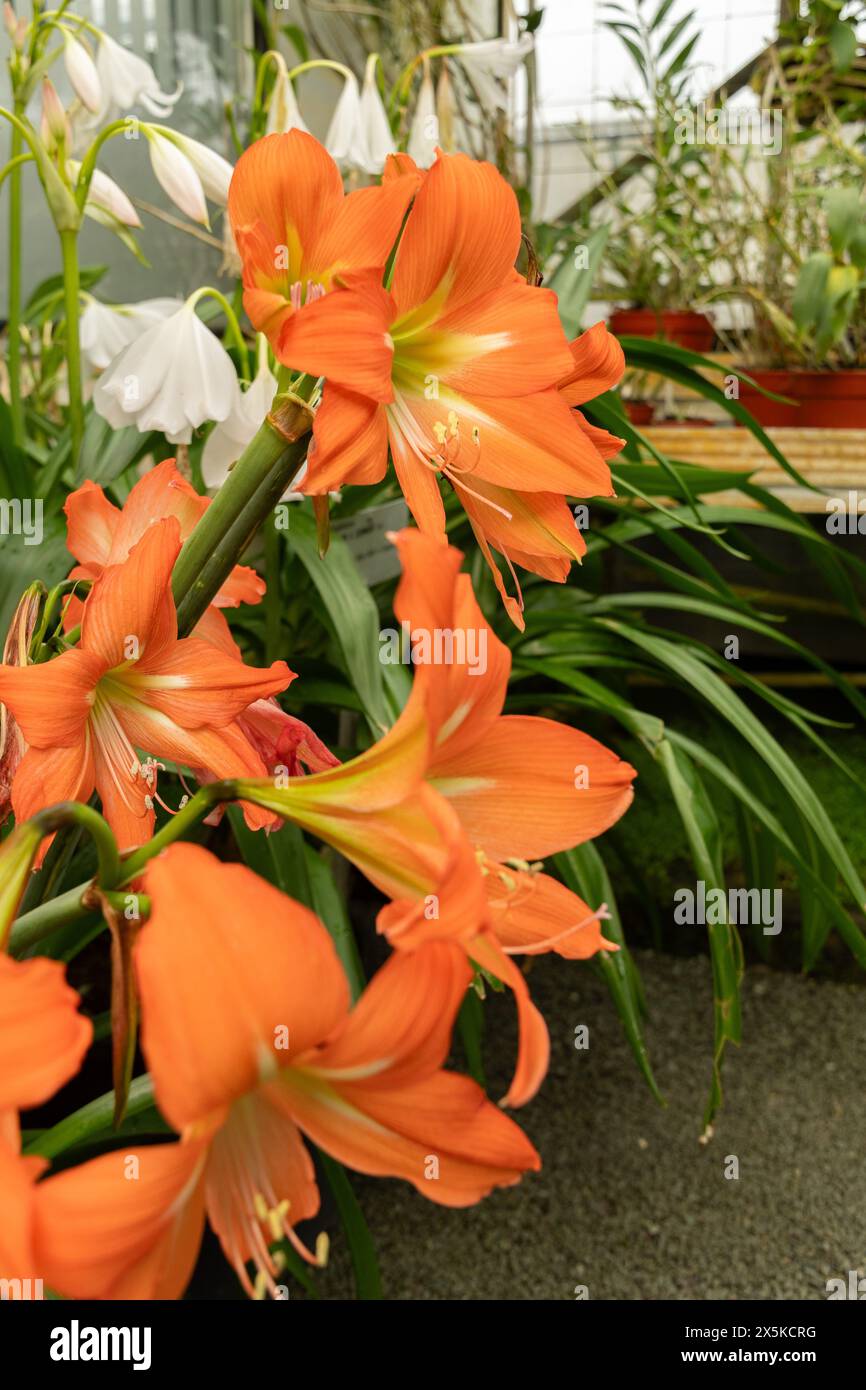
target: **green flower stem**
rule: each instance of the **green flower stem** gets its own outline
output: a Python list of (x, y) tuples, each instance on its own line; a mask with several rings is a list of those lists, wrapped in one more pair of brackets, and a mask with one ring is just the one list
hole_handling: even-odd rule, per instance
[(80, 281), (78, 255), (78, 234), (76, 230), (68, 229), (60, 231), (63, 263), (63, 271), (69, 401), (69, 421), (73, 464), (77, 463), (84, 432), (84, 415), (82, 385), (80, 337)]
[(80, 167), (75, 190), (75, 198), (79, 210), (83, 211), (100, 151), (107, 141), (128, 130), (129, 126), (128, 117), (110, 123), (96, 137), (86, 153)]
[[(312, 416), (306, 406), (288, 397), (285, 405), (277, 404), (232, 470), (215, 498), (184, 545), (174, 569), (173, 590), (177, 605), (179, 631), (187, 634), (196, 624), (227, 578), (248, 543), (299, 469), (306, 453)], [(292, 438), (280, 428), (280, 421), (293, 415), (298, 437)]]
[(281, 575), (281, 550), (280, 535), (271, 516), (264, 525), (265, 573), (267, 587), (264, 600), (265, 616), (265, 660), (268, 665), (273, 662), (280, 656), (280, 645), (282, 614)]
[(64, 927), (97, 919), (97, 914), (82, 904), (82, 898), (92, 884), (86, 883), (77, 886), (21, 915), (12, 926), (7, 943), (8, 953), (14, 957), (21, 957), (50, 935)]
[(204, 286), (192, 294), (186, 302), (193, 310), (200, 300), (208, 297), (214, 299), (222, 308), (227, 320), (228, 335), (235, 345), (240, 356), (242, 377), (246, 380), (250, 380), (250, 360), (248, 348), (239, 324), (238, 318), (234, 308), (223, 293), (214, 287)]
[[(217, 558), (227, 533), (236, 519), (286, 451), (286, 442), (266, 420), (233, 468), (211, 504), (185, 543), (174, 568), (172, 584), (181, 631), (186, 631), (197, 621), (219, 588), (218, 584), (205, 596), (203, 572), (209, 561)], [(236, 561), (236, 556), (224, 567), (227, 575)], [(194, 613), (195, 617), (190, 622), (188, 616)]]
[(301, 73), (319, 68), (324, 68), (333, 70), (348, 78), (353, 76), (352, 70), (345, 65), (335, 60), (327, 59), (312, 59), (307, 60), (292, 68), (288, 73), (288, 77), (291, 82)]
[(197, 603), (178, 606), (178, 619), (180, 631), (189, 632), (202, 615), (211, 599), (218, 591), (264, 521), (269, 518), (279, 500), (298, 472), (306, 452), (306, 440), (300, 440), (284, 455), (225, 533), (222, 549), (208, 560), (200, 575)]
[[(149, 861), (199, 822), (219, 803), (238, 799), (234, 782), (224, 781), (209, 784), (202, 788), (146, 844), (122, 861), (117, 854), (116, 845), (106, 822), (93, 809), (77, 803), (66, 803), (50, 808), (35, 818), (47, 833), (73, 820), (94, 835), (99, 859), (98, 879), (101, 887), (116, 891), (141, 875)], [(94, 883), (90, 881), (80, 884), (54, 899), (20, 916), (12, 927), (8, 942), (10, 954), (19, 955), (62, 927), (93, 917), (93, 907), (87, 896)]]
[(1, 187), (6, 178), (10, 176), (16, 168), (20, 168), (24, 164), (30, 162), (35, 162), (33, 154), (29, 152), (24, 152), (17, 155), (14, 159), (10, 158), (9, 162), (0, 170), (0, 185)]
[(201, 821), (221, 802), (237, 800), (236, 785), (231, 781), (221, 781), (205, 785), (147, 842), (123, 860), (121, 883), (127, 883), (139, 876), (154, 857)]
[[(18, 124), (13, 123), (11, 133), (9, 187), (9, 273), (7, 319), (7, 344), (10, 402), (14, 439), (20, 447), (24, 442), (24, 416), (21, 389), (21, 342), (20, 338), (22, 285), (22, 188), (21, 161), (23, 150), (23, 134)], [(19, 119), (25, 114), (19, 99), (15, 99), (14, 112)]]
[(115, 887), (121, 878), (122, 868), (121, 861), (115, 838), (105, 819), (91, 807), (83, 803), (69, 801), (57, 804), (35, 815), (32, 820), (45, 836), (67, 826), (77, 826), (91, 836), (97, 852), (98, 878), (100, 885), (108, 889)]

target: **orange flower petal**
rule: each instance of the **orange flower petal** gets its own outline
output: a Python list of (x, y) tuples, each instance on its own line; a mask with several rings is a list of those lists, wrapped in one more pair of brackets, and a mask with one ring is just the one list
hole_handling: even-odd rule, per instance
[[(32, 816), (52, 805), (65, 801), (88, 802), (95, 785), (95, 771), (92, 753), (92, 742), (88, 732), (79, 742), (63, 748), (29, 748), (17, 770), (13, 784), (12, 801), (17, 823), (22, 824)], [(33, 867), (39, 867), (49, 847), (50, 839), (45, 839)]]
[(368, 485), (380, 482), (385, 475), (387, 463), (388, 437), (385, 413), (376, 402), (327, 382), (324, 387), (321, 403), (315, 414), (313, 445), (308, 456), (308, 471), (300, 487), (306, 495), (321, 495), (347, 484)]
[(478, 496), (471, 495), (458, 481), (454, 486), (477, 534), (481, 530), (490, 545), (510, 557), (518, 552), (525, 555), (580, 560), (587, 546), (562, 495), (548, 492), (520, 492), (496, 486), (473, 477), (469, 484)]
[(64, 965), (43, 957), (19, 962), (0, 954), (0, 1110), (33, 1108), (47, 1100), (78, 1071), (92, 1039), (92, 1024), (78, 1012), (79, 995), (66, 984)]
[(199, 495), (178, 469), (174, 459), (168, 459), (155, 466), (143, 475), (131, 490), (124, 504), (115, 533), (109, 564), (118, 564), (123, 562), (151, 525), (167, 517), (176, 517), (179, 524), (181, 541), (186, 540), (210, 504), (208, 499)]
[(93, 691), (107, 666), (98, 655), (71, 649), (43, 664), (17, 667), (0, 665), (0, 700), (10, 708), (29, 746), (39, 748), (67, 747), (80, 743), (90, 711)]
[(266, 584), (253, 568), (248, 566), (239, 565), (234, 567), (229, 576), (213, 600), (213, 604), (218, 607), (236, 608), (242, 604), (256, 605), (261, 601), (266, 591)]
[(97, 737), (92, 742), (95, 783), (100, 797), (103, 814), (116, 838), (121, 854), (139, 847), (152, 837), (155, 823), (155, 813), (150, 799), (154, 788), (146, 779), (137, 763), (134, 771), (130, 760), (124, 763), (112, 748), (106, 749)]
[(339, 386), (378, 401), (390, 401), (393, 397), (391, 378), (393, 347), (388, 331), (393, 314), (393, 305), (388, 291), (374, 281), (358, 282), (353, 281), (351, 288), (339, 288), (306, 305), (283, 323), (275, 349), (278, 359), (291, 368), (327, 378)]
[(492, 929), (501, 945), (519, 952), (524, 949), (535, 955), (544, 947), (568, 959), (587, 959), (603, 949), (617, 950), (616, 944), (603, 938), (604, 923), (583, 900), (564, 885), (546, 874), (521, 872), (511, 867), (490, 864), (485, 879), (491, 911)]
[(445, 539), (445, 512), (436, 471), (425, 466), (410, 447), (402, 430), (396, 427), (390, 411), (387, 415), (389, 440), (397, 479), (413, 517), (420, 529), (428, 534)]
[(101, 567), (109, 563), (115, 533), (121, 520), (121, 512), (106, 497), (101, 487), (89, 480), (68, 496), (64, 508), (67, 521), (67, 548), (80, 565)]
[(69, 1298), (111, 1300), (162, 1300), (181, 1297), (196, 1263), (204, 1223), (203, 1168), (206, 1150), (195, 1144), (164, 1144), (135, 1147), (128, 1145), (40, 1182), (35, 1195), (36, 1252), (40, 1272), (49, 1286)]
[(271, 1092), (316, 1143), (341, 1161), (362, 1172), (404, 1178), (431, 1200), (454, 1207), (470, 1205), (496, 1187), (515, 1183), (524, 1171), (541, 1166), (537, 1155), (521, 1131), (491, 1103), (473, 1081), (438, 1070), (471, 973), (460, 948), (440, 941), (407, 955), (393, 956), (378, 974), (333, 1044), (284, 1073)]
[[(256, 285), (258, 276), (274, 281), (285, 258), (279, 255), (283, 247), (288, 254), (288, 265), (283, 273), (286, 283), (316, 277), (322, 266), (316, 251), (321, 240), (327, 235), (343, 203), (343, 185), (337, 165), (318, 140), (304, 132), (294, 130), (285, 134), (271, 134), (253, 143), (237, 163), (229, 190), (228, 213), (239, 249), (244, 260), (244, 284)], [(258, 228), (261, 234), (255, 261), (248, 261), (247, 234)]]
[(146, 888), (152, 899), (151, 917), (141, 931), (135, 954), (142, 1004), (142, 1043), (161, 1109), (175, 1129), (183, 1130), (244, 1095), (331, 1032), (348, 1008), (348, 986), (329, 934), (314, 915), (239, 864), (220, 864), (207, 851), (190, 844), (175, 844), (147, 867)]
[(31, 1279), (44, 1278), (44, 1272), (38, 1264), (34, 1247), (34, 1195), (36, 1178), (45, 1166), (44, 1160), (22, 1157), (0, 1136), (0, 1270), (4, 1279)]
[(382, 185), (352, 191), (343, 201), (330, 227), (326, 228), (315, 249), (314, 257), (317, 268), (324, 269), (330, 282), (347, 271), (370, 269), (383, 271), (399, 232), (407, 209), (421, 182), (420, 174), (414, 167), (404, 171), (398, 171), (395, 177), (384, 177)]
[(611, 334), (604, 322), (600, 321), (587, 330), (571, 343), (570, 348), (573, 364), (558, 384), (563, 397), (569, 406), (578, 406), (593, 399), (614, 387), (622, 378), (625, 368), (625, 357), (618, 339)]
[(442, 1066), (448, 1055), (453, 1022), (473, 975), (462, 948), (441, 940), (421, 947), (417, 952), (393, 955), (377, 973), (332, 1039), (307, 1059), (299, 1058), (296, 1065), (332, 1083), (355, 1081), (360, 1089), (376, 1091), (424, 1079)]
[(84, 651), (97, 655), (111, 668), (140, 657), (152, 657), (177, 638), (176, 612), (170, 585), (171, 573), (181, 546), (179, 522), (171, 517), (153, 523), (134, 546), (125, 562), (108, 567), (96, 581), (85, 605), (81, 644)]
[(549, 1034), (543, 1017), (532, 1001), (525, 978), (509, 956), (505, 955), (492, 932), (487, 932), (474, 939), (469, 948), (472, 959), (507, 985), (513, 991), (518, 1014), (519, 1040), (515, 1073), (508, 1091), (501, 1104), (515, 1107), (524, 1105), (534, 1097), (546, 1074), (549, 1063)]
[(521, 238), (520, 216), (516, 196), (498, 171), (491, 164), (473, 160), (462, 154), (440, 155), (417, 194), (399, 246), (393, 278), (393, 293), (400, 318), (438, 294), (443, 312), (453, 312), (463, 303), (479, 298), (508, 281), (517, 257)]
[(481, 298), (476, 298), (439, 318), (427, 341), (433, 350), (441, 344), (443, 359), (442, 382), (460, 394), (522, 397), (554, 386), (570, 367), (571, 353), (558, 316), (556, 295), (551, 291), (539, 289), (520, 281), (495, 287)]
[[(295, 796), (293, 806), (284, 813), (337, 850), (359, 868), (380, 891), (394, 899), (415, 899), (436, 893), (452, 861), (454, 834), (459, 833), (459, 825), (445, 802), (429, 787), (422, 785), (413, 792), (408, 792), (396, 805), (372, 810), (317, 806), (312, 797)], [(314, 778), (300, 778), (292, 793), (301, 792)], [(363, 808), (363, 796), (359, 796), (359, 806)]]
[(288, 1112), (319, 1147), (350, 1167), (367, 1174), (401, 1178), (411, 1183), (421, 1195), (439, 1204), (457, 1208), (473, 1205), (496, 1188), (514, 1185), (528, 1171), (540, 1170), (541, 1160), (525, 1135), (469, 1078), (442, 1071), (418, 1083), (358, 1095), (348, 1087), (298, 1086), (294, 1074), (289, 1071), (279, 1085)]
[(614, 457), (625, 447), (627, 441), (605, 430), (590, 423), (578, 409), (573, 409), (572, 413), (584, 433), (604, 460)]
[(251, 668), (235, 657), (225, 654), (199, 638), (191, 637), (177, 641), (152, 653), (145, 652), (142, 659), (117, 679), (117, 684), (137, 700), (145, 701), (150, 709), (164, 714), (182, 728), (222, 727), (234, 720), (250, 703), (283, 691), (295, 677), (284, 662), (278, 660), (268, 669)]
[(449, 661), (415, 665), (415, 680), (428, 680), (427, 698), (433, 735), (432, 766), (441, 758), (458, 756), (462, 749), (480, 740), (502, 710), (512, 658), (508, 648), (494, 634), (478, 606), (468, 575), (458, 575), (462, 555), (452, 547), (444, 547), (419, 531), (406, 529), (396, 536), (403, 572), (394, 600), (395, 615), (418, 633), (417, 651), (424, 634), (453, 634)]
[(238, 660), (242, 660), (240, 649), (232, 636), (228, 622), (219, 608), (212, 603), (205, 611), (195, 628), (193, 635), (209, 643), (226, 654)]
[(496, 861), (516, 857), (528, 860), (540, 859), (599, 835), (621, 816), (632, 801), (634, 769), (589, 736), (568, 726), (537, 717), (502, 716), (476, 747), (463, 749), (459, 758), (437, 760), (431, 782), (453, 804), (470, 839)]

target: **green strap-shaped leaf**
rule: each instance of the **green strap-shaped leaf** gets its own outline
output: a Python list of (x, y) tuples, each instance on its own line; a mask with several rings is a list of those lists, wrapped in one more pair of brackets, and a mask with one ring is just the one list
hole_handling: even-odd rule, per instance
[(358, 1297), (363, 1300), (380, 1300), (383, 1296), (381, 1280), (375, 1248), (365, 1217), (343, 1166), (321, 1150), (317, 1150), (318, 1156), (336, 1202), (349, 1245), (353, 1266)]
[(612, 625), (625, 639), (650, 654), (694, 689), (736, 729), (773, 771), (836, 864), (858, 907), (866, 908), (866, 890), (824, 806), (801, 771), (764, 725), (726, 683), (683, 646), (638, 629), (619, 624)]
[(653, 1075), (642, 1027), (643, 994), (637, 969), (626, 944), (619, 911), (606, 867), (595, 845), (590, 841), (553, 857), (553, 861), (567, 886), (577, 893), (594, 909), (606, 902), (611, 917), (603, 925), (604, 936), (620, 945), (618, 952), (602, 951), (593, 958), (593, 962), (605, 978), (627, 1039), (639, 1068), (656, 1100), (661, 1104), (665, 1102)]
[(327, 554), (323, 559), (319, 553), (314, 519), (299, 507), (292, 509), (288, 538), (290, 546), (305, 568), (321, 599), (341, 652), (345, 668), (362, 702), (366, 716), (374, 732), (379, 733), (392, 722), (384, 691), (379, 638), (380, 627), (378, 609), (345, 542), (334, 533)]
[[(707, 792), (693, 765), (683, 751), (664, 738), (655, 748), (655, 756), (666, 776), (688, 839), (694, 863), (706, 886), (707, 897), (714, 890), (722, 893), (727, 903), (727, 891), (723, 868), (721, 836), (718, 820)], [(726, 921), (706, 924), (713, 972), (714, 1004), (714, 1041), (712, 1083), (704, 1117), (705, 1126), (710, 1124), (722, 1101), (721, 1068), (726, 1045), (729, 1041), (739, 1044), (741, 1037), (740, 983), (743, 971), (742, 945), (735, 927)]]

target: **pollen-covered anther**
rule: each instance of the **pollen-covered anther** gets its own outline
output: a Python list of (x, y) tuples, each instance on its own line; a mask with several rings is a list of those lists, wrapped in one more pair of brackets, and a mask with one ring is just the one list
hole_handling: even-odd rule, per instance
[(315, 1249), (316, 1263), (323, 1268), (327, 1265), (329, 1257), (330, 1243), (329, 1235), (324, 1230), (317, 1236)]
[(276, 1242), (282, 1239), (286, 1233), (285, 1223), (291, 1206), (290, 1200), (285, 1198), (278, 1202), (276, 1206), (270, 1208), (263, 1193), (259, 1191), (254, 1194), (253, 1205), (256, 1218), (262, 1225), (266, 1225), (270, 1232), (272, 1240)]
[(323, 297), (325, 290), (321, 284), (308, 279), (305, 286), (301, 280), (293, 282), (289, 290), (289, 299), (293, 309), (298, 312), (305, 304), (309, 304)]
[(170, 815), (175, 815), (188, 800), (188, 796), (184, 796), (177, 810), (168, 805), (160, 796), (157, 789), (157, 774), (166, 770), (164, 764), (152, 757), (148, 757), (140, 765), (139, 771), (145, 783), (152, 790), (144, 796), (145, 805), (149, 811), (157, 804)]
[(268, 1212), (268, 1225), (274, 1242), (282, 1239), (284, 1232), (284, 1224), (291, 1206), (290, 1200), (285, 1197), (277, 1206)]
[(531, 863), (526, 860), (514, 857), (510, 857), (505, 860), (505, 864), (523, 873), (536, 874), (543, 871), (544, 866), (543, 861), (539, 860)]

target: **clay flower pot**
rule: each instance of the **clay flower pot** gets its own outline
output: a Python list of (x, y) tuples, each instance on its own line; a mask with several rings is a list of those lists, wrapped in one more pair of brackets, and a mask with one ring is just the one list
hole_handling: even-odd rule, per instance
[(699, 353), (706, 353), (712, 349), (715, 336), (713, 325), (706, 315), (692, 311), (662, 311), (658, 313), (649, 309), (616, 310), (610, 317), (609, 324), (611, 331), (617, 336), (628, 335), (664, 339), (671, 343)]
[(788, 397), (797, 404), (788, 405), (768, 399), (746, 382), (741, 381), (739, 400), (762, 425), (839, 429), (848, 428), (866, 428), (866, 370), (819, 371), (801, 370), (753, 370), (748, 374), (765, 389)]

